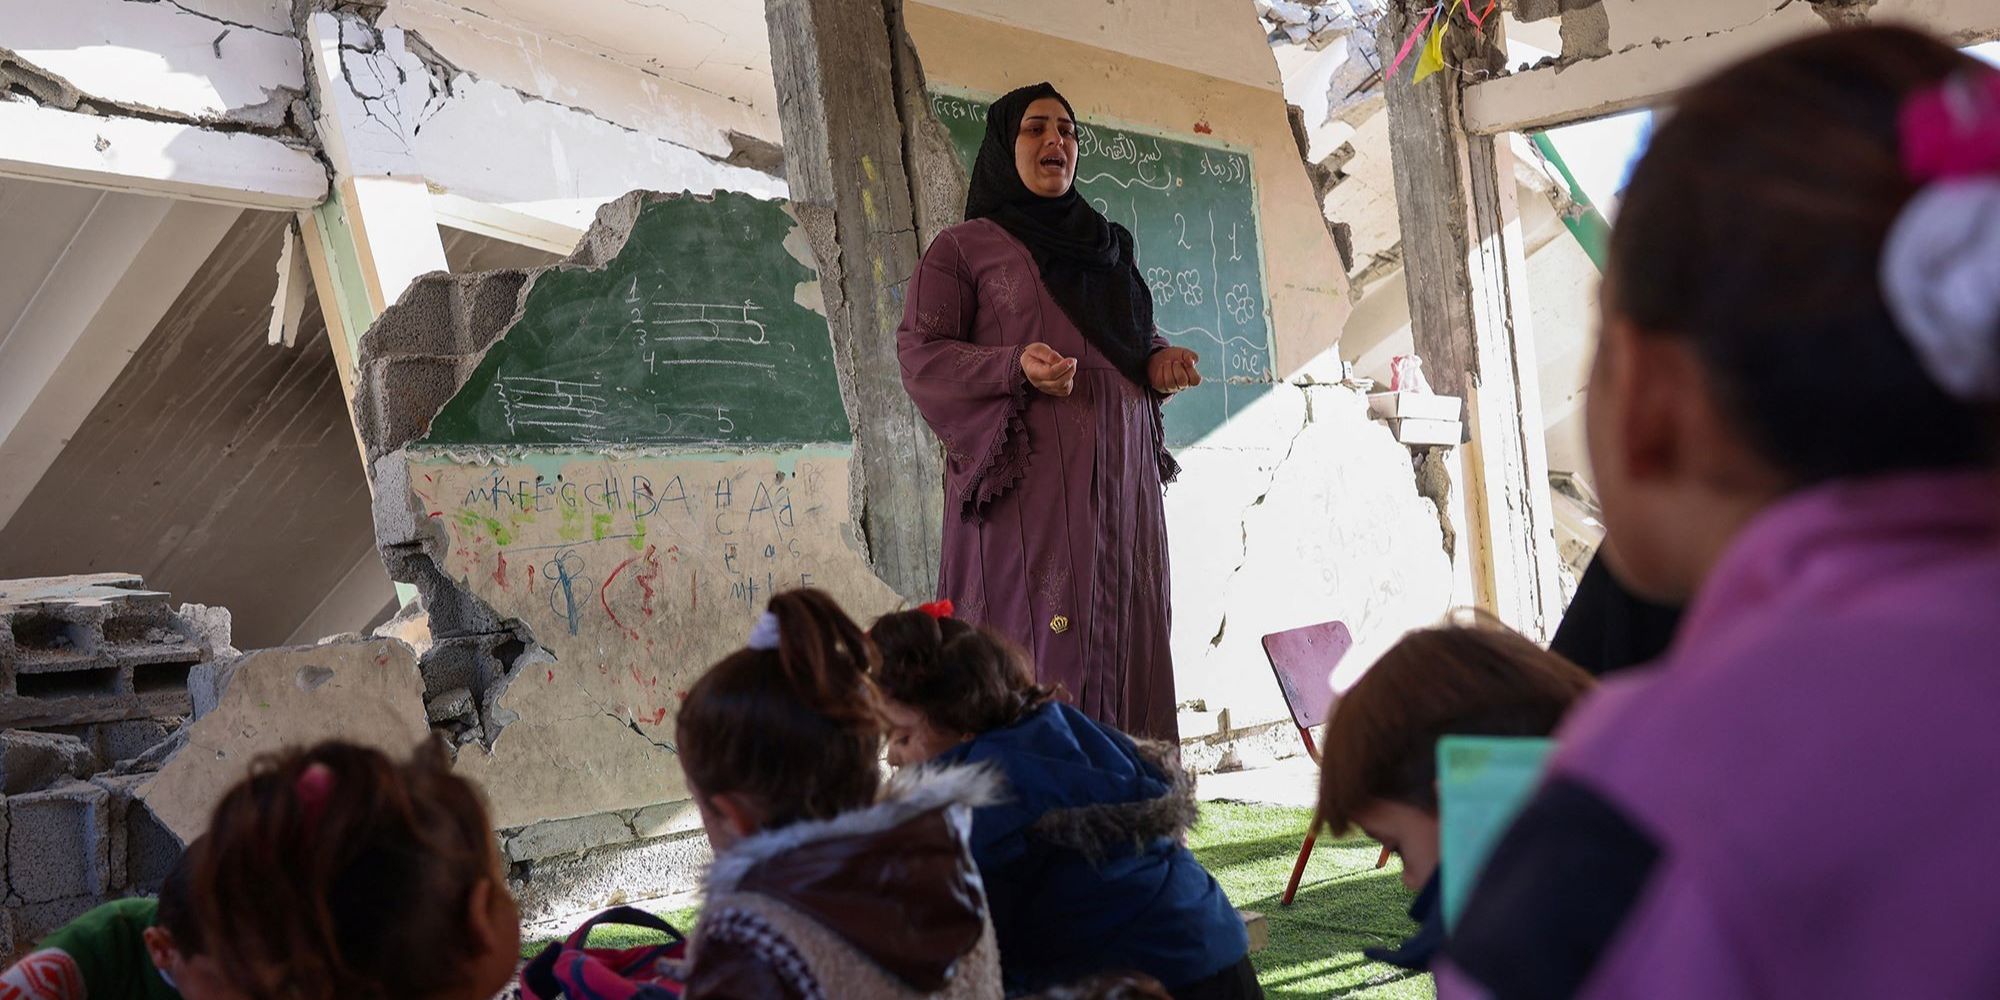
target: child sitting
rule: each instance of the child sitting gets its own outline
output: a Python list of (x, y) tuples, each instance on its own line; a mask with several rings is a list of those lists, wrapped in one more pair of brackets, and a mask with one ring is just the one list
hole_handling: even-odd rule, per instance
[(1384, 653), (1335, 704), (1321, 739), (1322, 761), (1315, 829), (1322, 825), (1337, 833), (1355, 825), (1401, 859), (1403, 884), (1419, 893), (1409, 912), (1420, 930), (1395, 950), (1369, 950), (1368, 957), (1413, 969), (1424, 970), (1443, 941), (1442, 915), (1438, 905), (1439, 824), (1435, 746), (1443, 735), (1547, 736), (1594, 683), (1580, 668), (1498, 624), (1477, 622), (1412, 631)]
[(684, 771), (716, 856), (687, 960), (688, 998), (971, 998), (999, 996), (999, 962), (978, 873), (964, 845), (971, 808), (989, 796), (991, 781), (969, 770), (928, 775), (881, 790), (879, 702), (867, 675), (873, 650), (861, 630), (822, 592), (803, 590), (778, 594), (756, 627), (747, 648), (717, 663), (692, 687), (677, 716), (678, 746)]
[(213, 960), (201, 954), (201, 936), (191, 914), (187, 885), (192, 859), (206, 842), (198, 838), (179, 858), (155, 898), (139, 897), (117, 900), (96, 907), (44, 939), (36, 949), (0, 975), (0, 1000), (171, 1000), (180, 996), (209, 1000), (232, 995), (218, 989), (221, 981)]
[[(1615, 570), (1640, 595), (1689, 605), (1659, 667), (1611, 679), (1566, 722), (1545, 780), (1491, 854), (1447, 944), (1439, 990), (1542, 997), (2000, 997), (2000, 955), (1990, 943), (2000, 919), (2000, 800), (1991, 791), (2000, 752), (2000, 476), (2000, 74), (1942, 40), (1899, 27), (1819, 31), (1726, 68), (1678, 93), (1630, 178), (1604, 272), (1602, 327), (1586, 396), (1589, 450)], [(1888, 845), (1915, 836), (1920, 853)]]
[(499, 851), (479, 791), (454, 773), (441, 743), (425, 742), (408, 762), (396, 763), (379, 751), (339, 741), (263, 756), (217, 805), (188, 879), (202, 943), (232, 987), (249, 1000), (489, 1000), (511, 979), (520, 951), (518, 912), (505, 884)]
[(991, 905), (1008, 993), (1032, 992), (1111, 970), (1135, 970), (1157, 978), (1179, 999), (1262, 997), (1251, 966), (1244, 924), (1214, 880), (1179, 840), (1197, 814), (1190, 783), (1168, 744), (1139, 743), (1056, 700), (1051, 689), (1034, 686), (1024, 654), (993, 634), (950, 617), (948, 604), (884, 616), (869, 632), (882, 656), (876, 675), (891, 726), (889, 761), (898, 767), (985, 764), (1006, 777), (1005, 799), (975, 810), (971, 842)]

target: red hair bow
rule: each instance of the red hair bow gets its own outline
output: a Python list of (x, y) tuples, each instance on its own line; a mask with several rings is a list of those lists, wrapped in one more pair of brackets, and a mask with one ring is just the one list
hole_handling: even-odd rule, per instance
[(935, 619), (940, 620), (952, 617), (955, 609), (952, 601), (947, 599), (937, 601), (920, 605), (917, 610)]

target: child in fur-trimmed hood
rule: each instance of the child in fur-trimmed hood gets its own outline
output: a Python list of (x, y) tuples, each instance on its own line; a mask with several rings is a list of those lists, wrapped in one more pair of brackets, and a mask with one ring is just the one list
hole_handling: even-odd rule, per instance
[(875, 674), (890, 727), (889, 763), (920, 773), (979, 765), (1006, 779), (1000, 798), (973, 810), (971, 842), (999, 941), (1003, 979), (1009, 995), (1019, 995), (1108, 972), (1136, 971), (1157, 978), (1177, 1000), (1260, 998), (1242, 920), (1212, 877), (1181, 842), (1197, 814), (1191, 782), (1168, 744), (1136, 741), (1056, 700), (1056, 691), (1033, 685), (1023, 655), (997, 636), (949, 616), (948, 605), (936, 605), (882, 617), (869, 631), (881, 658)]
[(998, 956), (981, 881), (966, 844), (973, 809), (992, 800), (995, 781), (977, 769), (954, 769), (880, 785), (881, 726), (878, 702), (867, 673), (873, 650), (863, 633), (825, 594), (807, 590), (775, 596), (746, 649), (717, 664), (692, 688), (677, 718), (682, 764), (716, 854), (686, 965), (688, 1000), (731, 998), (985, 998), (1001, 996)]

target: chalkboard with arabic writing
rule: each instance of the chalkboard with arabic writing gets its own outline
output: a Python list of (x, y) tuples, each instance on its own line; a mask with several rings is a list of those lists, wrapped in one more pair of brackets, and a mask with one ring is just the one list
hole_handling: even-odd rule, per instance
[(793, 301), (797, 287), (817, 276), (783, 246), (795, 223), (782, 204), (733, 192), (708, 197), (682, 196), (651, 202), (643, 208), (621, 253), (600, 269), (554, 267), (537, 275), (519, 319), (480, 361), (464, 386), (436, 416), (422, 444), (491, 446), (647, 446), (686, 449), (847, 442), (852, 436), (840, 396), (825, 317)]
[[(1152, 290), (1157, 327), (1172, 342), (1199, 352), (1205, 385), (1178, 395), (1165, 410), (1168, 444), (1176, 448), (1193, 444), (1268, 390), (1273, 376), (1267, 302), (1261, 259), (1256, 198), (1249, 154), (1229, 148), (1085, 122), (1079, 124), (1076, 189), (1110, 219), (1125, 226), (1135, 236), (1137, 265)], [(931, 105), (969, 167), (981, 142), (989, 101), (933, 92)]]

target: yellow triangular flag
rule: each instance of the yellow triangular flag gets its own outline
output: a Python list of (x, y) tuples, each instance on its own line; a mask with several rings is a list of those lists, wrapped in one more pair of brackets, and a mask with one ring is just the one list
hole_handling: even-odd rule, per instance
[(1432, 32), (1421, 53), (1415, 68), (1413, 79), (1415, 83), (1421, 83), (1431, 75), (1444, 68), (1444, 60), (1441, 43), (1447, 24), (1441, 21), (1439, 27)]

